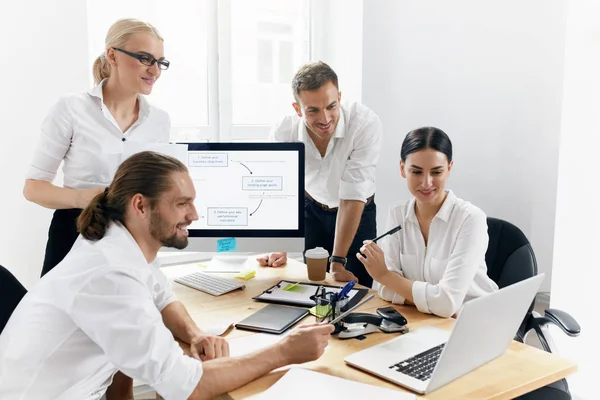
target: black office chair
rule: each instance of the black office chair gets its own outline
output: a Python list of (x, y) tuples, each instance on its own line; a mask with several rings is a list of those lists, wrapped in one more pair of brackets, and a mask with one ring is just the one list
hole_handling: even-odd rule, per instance
[(27, 292), (27, 291), (23, 286), (7, 269), (0, 265), (0, 334), (1, 334), (11, 315), (18, 304)]
[[(535, 255), (528, 240), (520, 229), (509, 222), (494, 218), (487, 217), (489, 241), (488, 249), (485, 257), (488, 269), (488, 276), (497, 283), (500, 288), (504, 287), (536, 275), (538, 271)], [(553, 309), (547, 309), (544, 316), (540, 316), (533, 312), (534, 303), (532, 303), (514, 339), (523, 342), (526, 334), (533, 328), (545, 351), (552, 352), (543, 329), (551, 323), (559, 327), (569, 336), (577, 336), (580, 332), (580, 327), (573, 317), (564, 311)], [(566, 380), (563, 379), (519, 397), (518, 400), (572, 400)]]

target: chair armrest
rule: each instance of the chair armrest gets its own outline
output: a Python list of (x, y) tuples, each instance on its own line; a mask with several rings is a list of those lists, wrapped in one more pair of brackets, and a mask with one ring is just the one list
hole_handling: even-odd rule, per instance
[(553, 324), (559, 327), (569, 336), (578, 336), (580, 332), (580, 327), (574, 318), (567, 313), (563, 311), (555, 309), (547, 309), (544, 316), (537, 316), (531, 315), (527, 320), (525, 331), (526, 333), (532, 329), (536, 332), (538, 338), (544, 350), (552, 353), (553, 348), (552, 341), (549, 342), (550, 337), (546, 337), (545, 332), (547, 332), (547, 325)]
[(561, 328), (566, 334), (572, 337), (579, 335), (581, 330), (580, 326), (578, 323), (571, 315), (564, 311), (556, 309), (546, 309), (544, 317), (549, 321), (544, 324), (551, 323)]

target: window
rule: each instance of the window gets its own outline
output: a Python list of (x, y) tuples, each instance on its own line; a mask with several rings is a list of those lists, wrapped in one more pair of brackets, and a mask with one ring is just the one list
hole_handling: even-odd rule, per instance
[(310, 25), (309, 0), (102, 0), (87, 0), (90, 65), (104, 50), (104, 39), (111, 24), (120, 18), (133, 17), (150, 22), (158, 28), (165, 40), (165, 55), (171, 63), (169, 70), (164, 71), (150, 98), (151, 102), (169, 113), (173, 124), (171, 138), (175, 141), (238, 141), (265, 140), (273, 123), (292, 111), (291, 79), (298, 67), (309, 61)]

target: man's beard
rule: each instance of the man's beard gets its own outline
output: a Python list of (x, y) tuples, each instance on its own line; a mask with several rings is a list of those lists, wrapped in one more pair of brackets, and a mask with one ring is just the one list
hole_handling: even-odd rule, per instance
[(181, 249), (179, 250), (186, 248), (188, 244), (188, 238), (185, 236), (179, 237), (176, 232), (173, 234), (169, 235), (172, 229), (172, 226), (165, 222), (157, 211), (153, 210), (151, 214), (150, 225), (150, 232), (153, 238), (159, 241), (163, 246), (172, 248)]

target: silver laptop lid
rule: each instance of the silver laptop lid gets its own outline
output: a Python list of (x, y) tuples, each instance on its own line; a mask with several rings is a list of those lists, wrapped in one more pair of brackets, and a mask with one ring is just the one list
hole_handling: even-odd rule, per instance
[(433, 372), (432, 376), (426, 391), (430, 392), (448, 383), (474, 369), (498, 357), (506, 351), (513, 339), (545, 277), (543, 273), (506, 287), (498, 291), (470, 301), (464, 304), (448, 341)]

